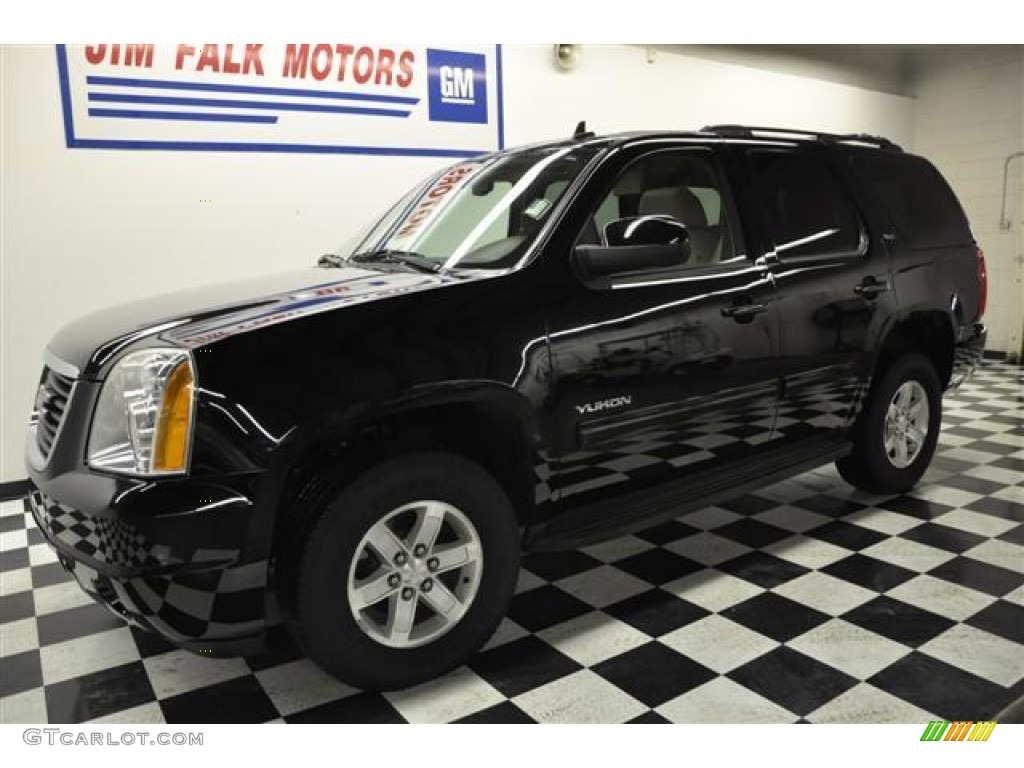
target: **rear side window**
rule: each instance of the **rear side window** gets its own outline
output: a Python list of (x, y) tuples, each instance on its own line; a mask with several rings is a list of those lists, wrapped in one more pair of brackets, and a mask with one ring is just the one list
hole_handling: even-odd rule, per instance
[(970, 244), (972, 239), (966, 219), (958, 202), (946, 182), (932, 165), (919, 158), (864, 157), (854, 159), (855, 170), (879, 199), (889, 214), (902, 239), (912, 248), (926, 248)]
[(848, 255), (861, 252), (863, 239), (860, 219), (850, 197), (829, 165), (820, 158), (777, 151), (755, 151), (749, 155), (760, 190), (769, 234), (780, 259), (804, 256)]

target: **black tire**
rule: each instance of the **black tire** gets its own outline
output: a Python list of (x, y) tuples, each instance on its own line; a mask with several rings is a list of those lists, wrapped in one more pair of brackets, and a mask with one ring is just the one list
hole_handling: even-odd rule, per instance
[[(517, 580), (520, 542), (518, 525), (514, 509), (500, 485), (483, 468), (461, 457), (440, 453), (413, 453), (390, 459), (371, 469), (331, 499), (289, 560), (297, 567), (294, 615), (289, 617), (289, 626), (297, 641), (313, 661), (340, 680), (363, 689), (386, 690), (406, 687), (437, 677), (458, 666), (487, 641), (504, 616)], [(350, 606), (348, 582), (357, 550), (372, 527), (395, 510), (419, 500), (437, 501), (458, 509), (471, 523), (483, 554), (476, 591), (462, 617), (438, 638), (417, 647), (390, 647), (372, 636), (358, 624)]]
[[(863, 410), (853, 430), (853, 447), (850, 454), (835, 463), (840, 474), (851, 485), (876, 493), (897, 493), (906, 491), (914, 487), (927, 469), (934, 454), (941, 426), (942, 390), (935, 368), (928, 358), (918, 353), (911, 353), (897, 359), (872, 386)], [(908, 382), (916, 382), (925, 392), (928, 407), (927, 432), (915, 458), (904, 467), (897, 466), (896, 459), (891, 458), (885, 446), (885, 434), (887, 414), (896, 392)]]

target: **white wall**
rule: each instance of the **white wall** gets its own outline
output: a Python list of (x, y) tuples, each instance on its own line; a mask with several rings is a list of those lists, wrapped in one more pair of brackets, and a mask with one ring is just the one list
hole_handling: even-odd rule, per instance
[(1000, 208), (1004, 162), (1009, 155), (1024, 150), (1024, 47), (987, 47), (963, 53), (938, 52), (923, 58), (916, 78), (915, 149), (931, 159), (944, 174), (964, 204), (975, 235), (986, 254), (989, 277), (989, 302), (985, 320), (989, 328), (988, 349), (1019, 354), (1024, 330), (1024, 186), (1024, 157), (1010, 164), (1007, 208), (1013, 226), (1008, 230), (999, 229)]
[[(2, 78), (2, 213), (0, 326), (0, 483), (23, 478), (22, 435), (41, 365), (40, 354), (47, 340), (60, 326), (87, 312), (131, 298), (313, 263), (317, 255), (339, 244), (402, 191), (444, 162), (439, 160), (311, 155), (90, 150), (65, 149), (53, 47), (0, 47)], [(650, 64), (640, 46), (586, 46), (577, 70), (563, 74), (552, 67), (551, 46), (505, 47), (506, 138), (510, 145), (568, 135), (580, 118), (599, 133), (639, 128), (698, 128), (709, 123), (742, 122), (825, 130), (874, 132), (908, 144), (912, 138), (912, 100), (840, 84), (663, 52)]]
[[(539, 140), (570, 133), (578, 120), (586, 119), (590, 129), (602, 133), (640, 128), (679, 128), (696, 129), (708, 124), (735, 123), (788, 126), (834, 132), (875, 132), (903, 143), (912, 139), (912, 100), (832, 82), (662, 51), (656, 53), (654, 64), (648, 64), (643, 46), (584, 46), (578, 68), (567, 74), (552, 69), (550, 46), (512, 47), (506, 54), (506, 109), (509, 141), (514, 142)], [(749, 52), (743, 61), (751, 62), (755, 56)]]

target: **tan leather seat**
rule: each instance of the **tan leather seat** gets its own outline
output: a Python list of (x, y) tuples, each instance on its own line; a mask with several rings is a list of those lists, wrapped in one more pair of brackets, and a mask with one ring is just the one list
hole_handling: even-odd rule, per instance
[(691, 256), (688, 264), (705, 264), (715, 261), (721, 235), (719, 226), (709, 226), (705, 211), (699, 199), (686, 187), (662, 187), (645, 190), (639, 199), (638, 208), (638, 215), (666, 215), (674, 218), (686, 226), (689, 234)]

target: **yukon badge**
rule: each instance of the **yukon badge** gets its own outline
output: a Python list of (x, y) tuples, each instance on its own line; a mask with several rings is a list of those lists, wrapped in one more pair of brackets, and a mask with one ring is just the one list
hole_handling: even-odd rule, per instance
[(606, 410), (631, 405), (632, 401), (632, 396), (620, 396), (607, 399), (575, 406), (578, 413), (582, 415), (597, 413)]

